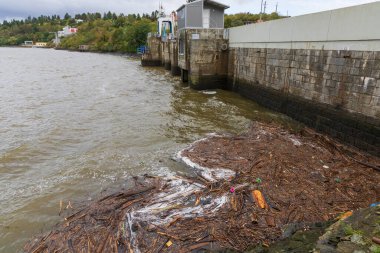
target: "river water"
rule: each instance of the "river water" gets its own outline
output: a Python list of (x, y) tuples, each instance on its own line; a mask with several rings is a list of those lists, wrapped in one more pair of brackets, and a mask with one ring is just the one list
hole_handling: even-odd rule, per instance
[(171, 159), (177, 151), (208, 133), (217, 132), (239, 133), (246, 130), (252, 120), (278, 121), (283, 123), (290, 122), (288, 118), (264, 109), (253, 102), (227, 91), (203, 92), (191, 90), (161, 68), (142, 68), (139, 61), (123, 56), (115, 55), (71, 52), (47, 49), (0, 48), (0, 228), (0, 252), (20, 252), (24, 244), (36, 234), (47, 231), (64, 218), (59, 215), (60, 201), (70, 201), (74, 207), (84, 205), (107, 191), (128, 187), (128, 180), (133, 176), (147, 173), (158, 174), (186, 172), (187, 168)]

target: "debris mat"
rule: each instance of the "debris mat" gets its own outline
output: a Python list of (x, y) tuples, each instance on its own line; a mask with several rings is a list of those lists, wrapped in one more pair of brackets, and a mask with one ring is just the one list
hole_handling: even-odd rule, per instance
[(65, 219), (62, 224), (49, 233), (33, 240), (24, 247), (25, 252), (198, 252), (229, 249), (241, 252), (256, 245), (267, 245), (286, 237), (301, 228), (307, 229), (307, 224), (334, 219), (343, 213), (365, 207), (380, 200), (380, 175), (379, 171), (380, 159), (343, 145), (325, 136), (306, 128), (300, 133), (292, 133), (278, 126), (256, 122), (252, 124), (248, 132), (238, 136), (212, 135), (195, 143), (177, 154), (177, 159), (193, 168), (193, 176), (183, 176), (153, 177), (147, 175), (135, 178), (135, 188), (105, 197)]

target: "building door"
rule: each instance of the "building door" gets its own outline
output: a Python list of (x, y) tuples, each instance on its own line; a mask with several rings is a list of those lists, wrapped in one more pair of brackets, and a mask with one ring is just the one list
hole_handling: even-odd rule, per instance
[(203, 9), (203, 28), (210, 28), (210, 9)]

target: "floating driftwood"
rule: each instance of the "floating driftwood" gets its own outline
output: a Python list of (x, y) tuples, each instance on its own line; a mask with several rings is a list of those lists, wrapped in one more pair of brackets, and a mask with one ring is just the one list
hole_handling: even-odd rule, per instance
[(177, 154), (177, 159), (193, 168), (194, 177), (176, 176), (161, 177), (143, 176), (136, 179), (136, 188), (114, 194), (103, 198), (77, 213), (65, 219), (63, 223), (51, 232), (32, 241), (25, 246), (26, 252), (188, 252), (204, 250), (232, 249), (242, 251), (257, 244), (268, 245), (286, 236), (285, 228), (297, 224), (305, 224), (329, 220), (344, 212), (366, 206), (379, 200), (380, 192), (380, 174), (372, 167), (378, 167), (379, 159), (342, 145), (308, 129), (301, 134), (291, 133), (279, 127), (255, 123), (247, 133), (239, 136), (225, 136), (213, 135), (199, 141)]

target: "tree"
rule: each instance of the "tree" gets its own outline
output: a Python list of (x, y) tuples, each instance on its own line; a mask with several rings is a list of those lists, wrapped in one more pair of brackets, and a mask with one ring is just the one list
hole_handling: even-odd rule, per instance
[(72, 18), (71, 17), (67, 12), (64, 16), (64, 20), (68, 20)]

